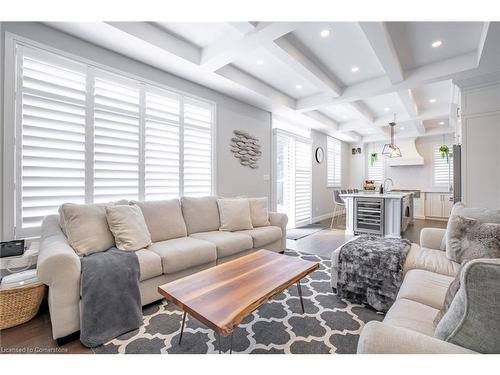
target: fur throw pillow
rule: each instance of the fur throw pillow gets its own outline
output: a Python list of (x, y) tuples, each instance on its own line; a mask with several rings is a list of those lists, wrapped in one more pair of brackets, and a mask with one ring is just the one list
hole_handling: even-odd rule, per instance
[(500, 224), (488, 223), (481, 223), (479, 220), (458, 216), (450, 218), (447, 231), (447, 237), (446, 256), (451, 260), (460, 263), (469, 260), (480, 258), (500, 258)]

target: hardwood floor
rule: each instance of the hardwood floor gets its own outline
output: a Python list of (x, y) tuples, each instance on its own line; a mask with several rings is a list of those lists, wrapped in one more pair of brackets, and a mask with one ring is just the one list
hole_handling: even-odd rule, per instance
[[(50, 318), (46, 301), (44, 301), (38, 314), (35, 318), (30, 321), (19, 326), (0, 331), (0, 353), (53, 353), (90, 354), (94, 352), (91, 349), (84, 347), (79, 340), (75, 340), (59, 347), (56, 342), (52, 338)], [(325, 229), (298, 240), (287, 240), (287, 248), (299, 251), (318, 255), (329, 258), (334, 250), (352, 237), (346, 235), (342, 229), (330, 229), (330, 220), (325, 220), (320, 223)], [(419, 235), (422, 228), (429, 227), (446, 228), (446, 222), (442, 221), (420, 220), (415, 220), (415, 223), (409, 227), (402, 236), (414, 242), (419, 243)]]

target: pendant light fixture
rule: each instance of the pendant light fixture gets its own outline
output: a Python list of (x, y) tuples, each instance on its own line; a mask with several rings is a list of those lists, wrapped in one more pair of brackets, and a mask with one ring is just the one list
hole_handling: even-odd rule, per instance
[(385, 144), (383, 149), (382, 154), (390, 158), (395, 158), (402, 157), (401, 151), (400, 151), (399, 147), (395, 145), (394, 140), (394, 128), (396, 124), (396, 114), (394, 114), (394, 121), (389, 123), (391, 136), (391, 142), (386, 144)]

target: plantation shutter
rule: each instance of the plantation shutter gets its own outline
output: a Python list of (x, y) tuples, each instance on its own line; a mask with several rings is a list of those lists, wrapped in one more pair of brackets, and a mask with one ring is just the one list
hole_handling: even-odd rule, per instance
[[(446, 158), (443, 158), (439, 149), (441, 145), (439, 145), (434, 148), (433, 160), (434, 164), (433, 165), (434, 185), (443, 186), (447, 186), (452, 185), (453, 181), (452, 166), (452, 157), (450, 152), (449, 157), (449, 162)], [(449, 149), (452, 150), (452, 145), (448, 145)]]
[(183, 105), (183, 119), (184, 123), (183, 130), (183, 194), (187, 196), (205, 196), (212, 194), (212, 176), (213, 172), (212, 161), (212, 148), (213, 106), (208, 103), (189, 98), (185, 98)]
[(35, 235), (45, 215), (56, 213), (59, 205), (66, 202), (83, 203), (85, 198), (85, 103), (86, 83), (85, 66), (73, 63), (64, 59), (44, 55), (23, 46), (17, 46), (18, 69), (16, 101), (18, 110), (17, 115), (17, 176), (16, 199), (17, 203), (16, 222), (16, 236), (21, 237)]
[(138, 84), (103, 72), (96, 72), (94, 83), (94, 192), (94, 203), (125, 199), (139, 199), (139, 115), (140, 93)]
[(146, 93), (145, 110), (145, 199), (149, 200), (168, 199), (180, 196), (180, 180), (179, 176), (180, 170), (180, 96), (176, 94), (161, 90), (155, 90), (149, 89)]
[(295, 141), (295, 219), (296, 225), (307, 224), (311, 222), (311, 201), (312, 197), (311, 188), (312, 171), (311, 162), (311, 143), (297, 139)]
[(379, 153), (377, 157), (377, 160), (373, 162), (373, 165), (371, 162), (371, 152), (368, 156), (368, 177), (366, 177), (370, 180), (374, 180), (375, 183), (382, 183), (383, 177), (383, 159), (383, 155)]
[(327, 137), (327, 187), (341, 187), (341, 142), (336, 139), (331, 137)]

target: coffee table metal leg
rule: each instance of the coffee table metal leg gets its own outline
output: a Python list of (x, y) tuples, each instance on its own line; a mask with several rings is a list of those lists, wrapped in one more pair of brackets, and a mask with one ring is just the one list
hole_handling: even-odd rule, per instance
[(302, 308), (302, 312), (305, 313), (304, 305), (303, 300), (301, 287), (300, 280), (297, 283), (298, 292), (300, 299), (301, 306)]
[(185, 324), (185, 321), (187, 313), (184, 310), (182, 322), (180, 335), (179, 340), (179, 345), (181, 344), (182, 336), (183, 336), (183, 332)]
[(230, 354), (232, 354), (233, 346), (233, 335), (234, 331), (233, 331), (230, 336)]
[(219, 354), (221, 354), (221, 339), (220, 334), (217, 334), (218, 340)]

